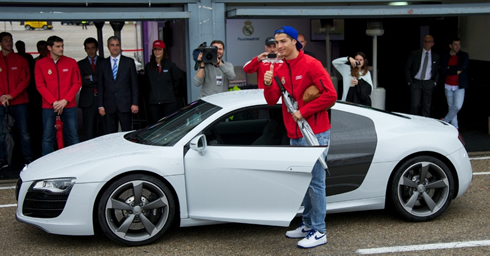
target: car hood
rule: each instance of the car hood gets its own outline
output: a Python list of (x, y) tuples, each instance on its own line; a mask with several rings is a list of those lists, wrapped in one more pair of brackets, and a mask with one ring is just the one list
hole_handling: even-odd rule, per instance
[(91, 164), (99, 163), (106, 159), (123, 159), (130, 155), (146, 154), (156, 147), (130, 142), (124, 138), (125, 132), (106, 135), (100, 137), (61, 149), (42, 157), (30, 164), (21, 173), (21, 177), (23, 181), (45, 178), (58, 177), (62, 174), (66, 177), (76, 176), (75, 171), (80, 170), (80, 166), (90, 168)]

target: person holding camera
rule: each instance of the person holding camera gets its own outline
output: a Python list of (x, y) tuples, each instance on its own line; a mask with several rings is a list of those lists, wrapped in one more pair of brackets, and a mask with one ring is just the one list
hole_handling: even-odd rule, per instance
[(350, 57), (343, 57), (333, 60), (332, 63), (337, 70), (343, 77), (343, 87), (342, 100), (365, 105), (371, 106), (371, 100), (370, 95), (373, 88), (373, 84), (370, 72), (368, 66), (368, 61), (365, 54), (362, 52), (357, 52), (354, 58)]
[[(265, 51), (246, 63), (243, 68), (244, 72), (251, 74), (257, 72), (257, 84), (259, 89), (264, 89), (264, 73), (270, 69), (270, 65), (272, 64), (271, 59), (277, 60), (276, 49), (276, 42), (274, 37), (268, 37), (265, 41)], [(282, 62), (282, 60), (278, 60), (277, 62)]]
[(225, 46), (223, 42), (219, 40), (215, 40), (211, 42), (211, 46), (217, 47), (217, 61), (213, 63), (208, 63), (204, 60), (203, 62), (203, 52), (199, 53), (197, 60), (199, 64), (199, 69), (194, 79), (194, 83), (197, 87), (201, 86), (201, 92), (199, 98), (210, 95), (222, 92), (228, 91), (229, 81), (233, 80), (235, 77), (234, 67), (232, 63), (228, 62), (225, 62), (222, 58), (225, 50)]

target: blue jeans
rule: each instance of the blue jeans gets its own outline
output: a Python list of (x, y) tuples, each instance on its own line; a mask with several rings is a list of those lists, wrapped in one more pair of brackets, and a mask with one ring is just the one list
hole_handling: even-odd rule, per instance
[[(23, 155), (26, 161), (32, 161), (32, 154), (30, 142), (30, 134), (29, 136), (27, 121), (28, 117), (27, 108), (27, 104), (20, 104), (18, 105), (13, 105), (9, 106), (9, 112), (15, 121), (14, 125), (17, 129), (19, 133), (20, 137), (20, 144)], [(6, 155), (5, 140), (5, 135), (6, 135), (3, 131), (3, 122), (5, 114), (5, 107), (0, 106), (0, 127), (1, 125), (0, 134), (0, 161), (6, 160)]]
[[(54, 146), (56, 142), (56, 131), (55, 124), (57, 115), (53, 109), (48, 109), (42, 108), (43, 124), (42, 151), (42, 156), (46, 155), (54, 151)], [(61, 120), (63, 123), (63, 129), (64, 145), (65, 147), (79, 143), (78, 130), (78, 126), (77, 107), (67, 108), (63, 109), (61, 116)]]
[(449, 90), (445, 88), (446, 99), (447, 97), (448, 108), (448, 112), (446, 116), (444, 117), (444, 121), (451, 123), (454, 127), (459, 128), (458, 123), (457, 114), (461, 108), (463, 104), (464, 101), (465, 89), (458, 89), (454, 91)]
[[(325, 222), (326, 212), (326, 172), (323, 168), (318, 160), (317, 160), (312, 170), (312, 178), (307, 191), (303, 200), (304, 211), (303, 212), (303, 222), (306, 226), (322, 233), (326, 233), (326, 226)], [(330, 130), (322, 133), (316, 134), (318, 140), (320, 145), (329, 145), (330, 135)], [(290, 144), (294, 146), (300, 145), (303, 146), (308, 146), (304, 138), (300, 138), (298, 139), (290, 139)], [(328, 150), (328, 146), (323, 153), (323, 157), (326, 157)]]

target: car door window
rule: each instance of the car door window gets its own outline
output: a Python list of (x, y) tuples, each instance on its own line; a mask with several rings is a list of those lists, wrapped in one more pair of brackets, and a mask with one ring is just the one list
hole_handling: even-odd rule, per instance
[(252, 146), (290, 145), (287, 136), (282, 117), (282, 110), (280, 105), (274, 106), (265, 106), (242, 109), (225, 115), (203, 132), (206, 136), (208, 145), (213, 146), (217, 145)]

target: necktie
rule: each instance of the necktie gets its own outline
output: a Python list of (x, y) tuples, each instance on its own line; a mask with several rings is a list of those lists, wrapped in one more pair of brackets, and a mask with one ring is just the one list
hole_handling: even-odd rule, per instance
[(426, 73), (428, 62), (428, 53), (427, 51), (424, 58), (423, 65), (421, 75), (421, 80), (426, 80), (425, 77), (426, 77)]
[(94, 72), (95, 70), (95, 58), (92, 58), (91, 61), (91, 65)]
[(117, 70), (118, 68), (117, 63), (117, 59), (114, 59), (114, 64), (112, 70), (114, 80), (116, 80)]

